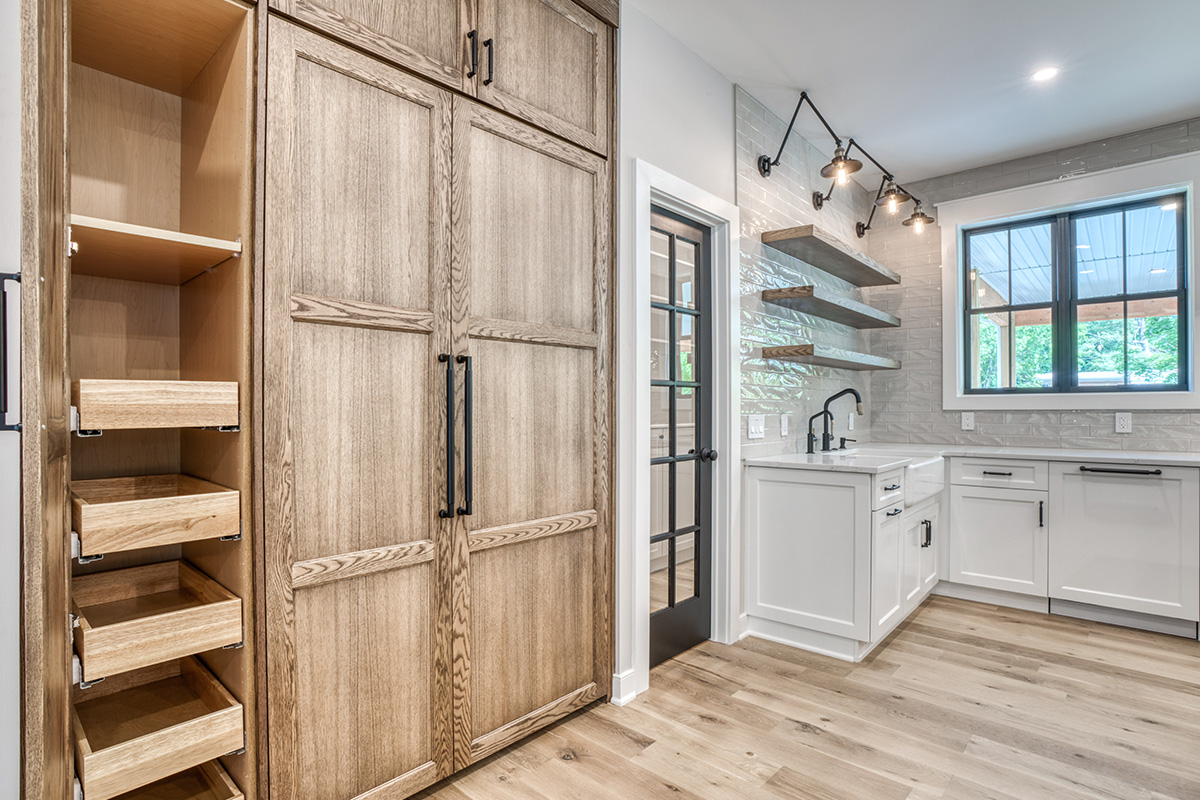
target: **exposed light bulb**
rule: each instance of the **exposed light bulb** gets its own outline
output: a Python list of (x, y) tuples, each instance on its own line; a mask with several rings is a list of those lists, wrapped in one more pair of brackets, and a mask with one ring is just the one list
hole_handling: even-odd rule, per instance
[(889, 213), (895, 214), (898, 210), (898, 206), (895, 195), (891, 194), (888, 199), (887, 209)]
[(921, 219), (917, 219), (914, 223), (914, 230), (917, 235), (922, 234), (924, 229), (924, 223)]
[(1177, 209), (1177, 203), (1171, 203), (1163, 205), (1159, 208), (1164, 211), (1172, 211)]
[(848, 181), (848, 175), (842, 162), (839, 162), (836, 175), (837, 185), (844, 186)]

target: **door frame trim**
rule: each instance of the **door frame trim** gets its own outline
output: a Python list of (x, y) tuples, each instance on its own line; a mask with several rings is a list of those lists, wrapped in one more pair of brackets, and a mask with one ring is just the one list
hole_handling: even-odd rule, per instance
[(650, 423), (650, 377), (648, 360), (643, 357), (650, 347), (650, 218), (652, 203), (712, 228), (712, 240), (713, 444), (721, 456), (714, 464), (712, 531), (712, 639), (729, 644), (742, 637), (746, 622), (741, 593), (740, 334), (740, 215), (737, 206), (639, 159), (631, 159), (633, 178), (632, 218), (624, 220), (632, 234), (632, 253), (624, 253), (617, 277), (617, 345), (615, 651), (612, 702), (621, 706), (649, 687), (649, 590), (650, 446), (644, 434)]

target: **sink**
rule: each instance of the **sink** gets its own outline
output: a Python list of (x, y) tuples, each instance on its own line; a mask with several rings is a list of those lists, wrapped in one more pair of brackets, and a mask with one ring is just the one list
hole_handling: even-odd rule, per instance
[(913, 462), (906, 467), (905, 476), (905, 506), (910, 507), (928, 498), (941, 493), (945, 485), (945, 470), (944, 459), (940, 456), (914, 458)]

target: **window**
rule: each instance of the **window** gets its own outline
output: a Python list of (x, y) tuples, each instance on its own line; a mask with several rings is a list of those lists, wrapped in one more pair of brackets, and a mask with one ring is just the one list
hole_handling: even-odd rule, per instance
[(1173, 195), (963, 231), (964, 391), (969, 394), (1187, 390), (1187, 273), (1185, 261), (1185, 196)]

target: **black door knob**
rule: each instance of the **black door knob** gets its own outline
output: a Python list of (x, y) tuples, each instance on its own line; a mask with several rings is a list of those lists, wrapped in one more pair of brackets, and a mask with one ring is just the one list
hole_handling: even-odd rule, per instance
[(718, 457), (718, 453), (716, 450), (709, 448), (702, 448), (699, 452), (699, 457), (701, 461), (715, 461)]

